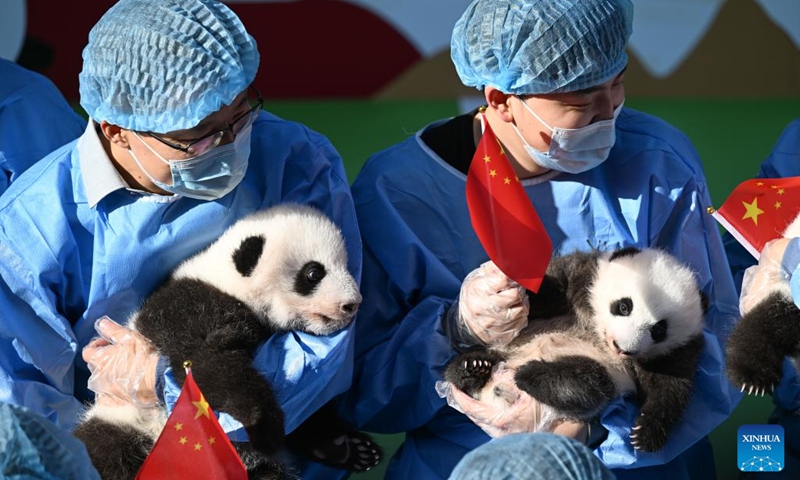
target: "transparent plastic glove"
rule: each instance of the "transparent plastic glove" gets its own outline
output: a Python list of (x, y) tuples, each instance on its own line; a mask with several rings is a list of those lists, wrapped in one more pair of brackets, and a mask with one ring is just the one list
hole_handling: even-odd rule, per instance
[(767, 243), (762, 250), (758, 264), (748, 268), (743, 277), (740, 299), (740, 313), (744, 315), (772, 292), (780, 289), (790, 295), (789, 277), (787, 272), (783, 271), (781, 263), (787, 246), (790, 240), (786, 238), (780, 238)]
[(436, 388), (441, 398), (445, 398), (450, 406), (463, 413), (490, 436), (494, 438), (516, 433), (537, 432), (549, 432), (571, 437), (582, 442), (586, 442), (588, 429), (585, 423), (563, 419), (557, 415), (552, 408), (537, 401), (527, 393), (518, 389), (514, 380), (515, 371), (502, 363), (493, 371), (491, 382), (504, 393), (503, 398), (493, 397), (490, 402), (476, 400), (447, 382), (437, 382)]
[(459, 315), (459, 327), (464, 329), (468, 334), (487, 345), (503, 345), (509, 342), (528, 324), (529, 302), (526, 289), (505, 275), (493, 262), (489, 261), (469, 273), (462, 284), (458, 301)]
[(155, 373), (159, 355), (150, 342), (139, 333), (118, 324), (107, 317), (101, 317), (95, 324), (95, 328), (101, 336), (94, 339), (83, 349), (82, 356), (88, 365), (91, 375), (88, 381), (88, 387), (96, 393), (96, 401), (101, 404), (116, 404), (131, 403), (141, 408), (153, 407), (159, 404), (155, 391)]

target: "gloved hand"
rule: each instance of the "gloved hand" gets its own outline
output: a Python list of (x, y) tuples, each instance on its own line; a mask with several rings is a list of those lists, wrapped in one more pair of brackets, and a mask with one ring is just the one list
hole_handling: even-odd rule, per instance
[(771, 292), (776, 289), (782, 289), (790, 293), (788, 273), (783, 271), (782, 262), (785, 251), (791, 239), (787, 238), (779, 238), (768, 243), (763, 247), (758, 264), (750, 267), (746, 270), (743, 278), (740, 299), (740, 314), (745, 315)]
[(459, 298), (459, 327), (465, 329), (468, 334), (487, 345), (503, 345), (512, 340), (528, 323), (529, 301), (526, 289), (505, 275), (493, 262), (489, 261), (469, 273), (462, 283)]
[(443, 382), (437, 388), (441, 396), (446, 398), (450, 406), (462, 412), (491, 437), (495, 438), (516, 433), (546, 432), (564, 435), (585, 443), (588, 435), (588, 425), (582, 422), (562, 419), (555, 415), (552, 408), (539, 402), (525, 392), (518, 389), (514, 380), (515, 370), (508, 368), (501, 362), (492, 375), (492, 380), (504, 393), (504, 399), (493, 398), (491, 402), (478, 401), (447, 382)]
[(130, 403), (143, 408), (159, 405), (155, 390), (155, 373), (159, 355), (151, 343), (139, 333), (118, 324), (107, 317), (102, 317), (95, 324), (95, 328), (101, 336), (93, 339), (83, 350), (82, 356), (88, 365), (91, 375), (88, 381), (88, 387), (96, 393), (96, 401), (101, 404), (111, 404)]

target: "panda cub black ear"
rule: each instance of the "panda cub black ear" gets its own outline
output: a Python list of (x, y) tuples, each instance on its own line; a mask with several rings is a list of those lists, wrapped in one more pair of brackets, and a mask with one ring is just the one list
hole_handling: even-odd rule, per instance
[(634, 247), (626, 247), (617, 250), (613, 252), (609, 258), (609, 261), (612, 261), (616, 259), (630, 256), (631, 257), (636, 255), (641, 252), (638, 248)]
[(262, 235), (246, 237), (237, 249), (233, 252), (233, 261), (236, 267), (237, 271), (245, 277), (249, 277), (254, 270), (262, 254), (266, 240)]

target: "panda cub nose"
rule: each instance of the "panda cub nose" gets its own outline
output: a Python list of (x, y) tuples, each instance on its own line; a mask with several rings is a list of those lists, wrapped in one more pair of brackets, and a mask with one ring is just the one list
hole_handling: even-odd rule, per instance
[(343, 313), (350, 314), (354, 312), (358, 308), (359, 304), (360, 303), (349, 303), (347, 304), (342, 304), (341, 308)]

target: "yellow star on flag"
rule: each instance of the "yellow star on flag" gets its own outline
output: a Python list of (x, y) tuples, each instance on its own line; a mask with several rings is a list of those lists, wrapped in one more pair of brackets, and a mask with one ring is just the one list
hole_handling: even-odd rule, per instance
[(181, 423), (176, 423), (175, 426), (175, 430), (178, 431), (182, 430), (183, 426), (183, 424)]
[(780, 189), (778, 189), (777, 192), (779, 195), (783, 195), (785, 192), (786, 191), (782, 188)]
[(757, 182), (756, 185), (758, 186), (762, 186), (765, 184), (762, 182)]
[(209, 437), (208, 442), (211, 445), (215, 444), (216, 440), (215, 441), (215, 437), (211, 436), (213, 437)]
[(179, 443), (182, 445), (186, 444), (187, 442), (187, 437), (180, 437)]
[(199, 418), (202, 415), (209, 419), (209, 405), (206, 401), (203, 395), (201, 395), (200, 401), (192, 401), (192, 403), (197, 409), (196, 416), (195, 414), (195, 419)]
[(485, 157), (483, 158), (485, 163), (490, 163), (491, 161), (491, 157), (489, 155), (485, 155), (487, 156), (483, 156)]
[(196, 451), (200, 451), (202, 447), (203, 446), (199, 443), (196, 443), (194, 446), (194, 450)]
[(758, 216), (765, 212), (758, 207), (757, 202), (757, 198), (754, 198), (753, 202), (749, 204), (743, 201), (742, 203), (746, 210), (745, 215), (741, 218), (744, 220), (749, 218), (753, 220), (756, 225), (758, 224)]
[(490, 170), (489, 174), (491, 177), (495, 177), (497, 174), (496, 170)]
[(774, 205), (775, 208), (777, 209), (781, 208), (782, 204), (782, 202), (776, 202)]
[(509, 178), (507, 177), (505, 177), (504, 180), (504, 184), (509, 185), (511, 182)]

